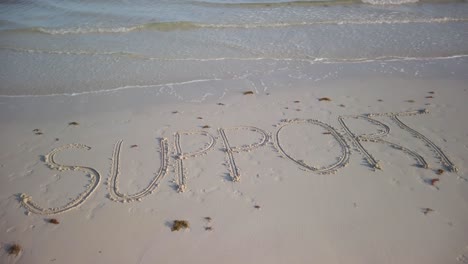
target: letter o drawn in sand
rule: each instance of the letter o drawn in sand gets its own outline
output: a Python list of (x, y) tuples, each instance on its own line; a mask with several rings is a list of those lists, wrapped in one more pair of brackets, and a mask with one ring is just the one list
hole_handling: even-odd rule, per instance
[(62, 146), (54, 149), (48, 154), (45, 157), (45, 163), (52, 169), (56, 169), (60, 171), (81, 171), (90, 176), (90, 183), (86, 186), (86, 190), (77, 197), (62, 207), (50, 208), (45, 209), (40, 206), (33, 201), (31, 196), (23, 193), (20, 197), (21, 198), (20, 202), (28, 211), (36, 214), (49, 215), (57, 214), (65, 212), (73, 209), (78, 207), (86, 201), (96, 189), (100, 182), (100, 174), (94, 169), (89, 167), (79, 166), (70, 166), (58, 164), (55, 160), (55, 155), (59, 152), (63, 150), (75, 148), (76, 149), (83, 149), (88, 150), (92, 148), (81, 144), (70, 144), (68, 145)]
[[(301, 167), (309, 171), (315, 172), (319, 174), (326, 174), (335, 173), (338, 169), (347, 165), (349, 161), (350, 152), (350, 148), (347, 144), (344, 138), (334, 128), (329, 125), (324, 123), (317, 120), (309, 119), (294, 119), (290, 120), (283, 120), (283, 123), (279, 125), (275, 135), (276, 147), (281, 154), (295, 163)], [(338, 143), (341, 148), (341, 154), (336, 162), (332, 164), (319, 168), (309, 165), (302, 161), (296, 159), (286, 152), (282, 146), (280, 142), (281, 132), (283, 128), (292, 124), (308, 124), (317, 125), (327, 130), (333, 137)]]

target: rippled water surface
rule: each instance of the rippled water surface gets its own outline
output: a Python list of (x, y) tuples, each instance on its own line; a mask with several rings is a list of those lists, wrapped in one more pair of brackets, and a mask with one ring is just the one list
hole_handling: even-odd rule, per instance
[(157, 1), (144, 0), (132, 1), (74, 1), (41, 0), (37, 1), (0, 1), (0, 96), (64, 94), (77, 94), (125, 87), (179, 83), (208, 80), (230, 80), (246, 76), (270, 73), (282, 68), (297, 69), (306, 75), (307, 65), (323, 63), (351, 63), (367, 61), (410, 60), (420, 59), (463, 58), (468, 55), (468, 4), (464, 1), (368, 0), (319, 1), (225, 0), (189, 1), (185, 0)]

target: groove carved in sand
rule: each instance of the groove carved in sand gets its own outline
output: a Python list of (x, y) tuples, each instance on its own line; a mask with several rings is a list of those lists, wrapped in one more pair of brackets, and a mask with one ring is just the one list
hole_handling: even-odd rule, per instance
[[(222, 128), (219, 128), (218, 131), (223, 141), (223, 142), (227, 156), (227, 163), (229, 167), (230, 174), (232, 181), (236, 182), (240, 181), (241, 174), (239, 169), (235, 162), (233, 153), (238, 153), (243, 151), (248, 152), (252, 150), (265, 145), (268, 141), (269, 137), (267, 133), (261, 129), (251, 126), (240, 126), (238, 127), (230, 128), (226, 129)], [(225, 132), (230, 130), (232, 131), (235, 130), (247, 130), (261, 134), (262, 136), (261, 140), (252, 144), (235, 147), (231, 146)]]
[[(366, 116), (355, 115), (353, 116), (339, 116), (338, 121), (345, 131), (348, 136), (348, 138), (357, 149), (359, 153), (361, 153), (364, 157), (369, 166), (375, 169), (381, 169), (380, 163), (362, 146), (361, 141), (375, 141), (379, 138), (389, 135), (390, 129), (388, 126), (377, 120), (366, 117)], [(380, 127), (377, 133), (366, 134), (360, 135), (355, 135), (343, 120), (346, 118), (362, 119)]]
[[(187, 131), (185, 132), (176, 132), (174, 135), (175, 142), (174, 140), (175, 147), (176, 169), (177, 178), (178, 192), (184, 192), (186, 188), (187, 171), (184, 167), (183, 160), (190, 158), (198, 157), (199, 156), (204, 155), (213, 148), (216, 142), (215, 137), (209, 133), (205, 131)], [(182, 152), (182, 149), (180, 143), (180, 139), (181, 135), (192, 135), (197, 134), (202, 135), (208, 137), (210, 141), (203, 148), (192, 153), (186, 153)]]
[[(424, 168), (428, 168), (428, 164), (422, 156), (416, 152), (395, 143), (380, 139), (386, 136), (390, 133), (390, 128), (383, 123), (377, 120), (370, 118), (369, 115), (356, 115), (354, 116), (341, 116), (338, 118), (339, 122), (342, 126), (353, 144), (364, 157), (367, 162), (372, 168), (377, 169), (382, 169), (380, 163), (362, 146), (361, 142), (369, 142), (380, 143), (385, 144), (393, 148), (401, 151), (411, 156), (418, 162), (420, 167)], [(344, 121), (345, 118), (361, 119), (378, 126), (377, 133), (356, 135), (353, 133), (351, 131)]]
[(62, 165), (56, 162), (55, 155), (60, 152), (67, 149), (83, 149), (87, 150), (92, 149), (86, 145), (78, 144), (69, 144), (54, 149), (49, 153), (45, 157), (45, 162), (51, 169), (55, 169), (61, 171), (80, 171), (90, 176), (90, 183), (86, 187), (85, 191), (80, 194), (75, 198), (65, 205), (60, 207), (50, 208), (44, 208), (39, 205), (33, 201), (32, 197), (24, 193), (20, 195), (21, 200), (20, 201), (21, 203), (29, 212), (37, 214), (46, 215), (51, 215), (63, 213), (76, 208), (82, 204), (89, 198), (99, 185), (100, 181), (100, 176), (99, 172), (94, 169), (89, 167), (79, 166), (74, 166)]
[[(340, 116), (338, 119), (353, 144), (364, 157), (371, 167), (378, 169), (381, 169), (380, 164), (374, 158), (360, 143), (366, 141), (370, 142), (383, 143), (410, 155), (416, 159), (421, 167), (425, 168), (429, 168), (429, 166), (422, 156), (411, 150), (394, 143), (382, 140), (381, 137), (387, 136), (390, 131), (389, 127), (379, 121), (370, 117), (379, 116), (388, 117), (402, 129), (405, 130), (415, 137), (423, 141), (436, 155), (436, 156), (449, 171), (456, 172), (457, 170), (456, 166), (452, 163), (445, 153), (434, 143), (422, 134), (411, 128), (400, 120), (399, 117), (404, 116), (411, 116), (428, 113), (427, 109), (403, 112), (392, 113), (394, 112), (386, 113), (376, 113), (357, 116)], [(344, 118), (353, 118), (365, 120), (380, 127), (380, 133), (365, 135), (354, 135), (344, 121)]]
[[(321, 174), (326, 174), (335, 173), (339, 169), (346, 166), (349, 162), (350, 153), (350, 149), (348, 145), (345, 140), (340, 133), (338, 133), (336, 129), (329, 125), (320, 121), (312, 119), (291, 119), (289, 120), (283, 120), (276, 132), (275, 137), (275, 145), (278, 151), (285, 157), (289, 159), (301, 167), (309, 171), (312, 171)], [(280, 143), (281, 133), (282, 129), (287, 126), (293, 124), (307, 124), (307, 123), (320, 126), (328, 131), (334, 138), (338, 143), (341, 148), (341, 154), (336, 162), (327, 166), (319, 167), (311, 166), (302, 161), (298, 160), (294, 158), (284, 150)]]
[(457, 168), (442, 150), (434, 143), (422, 134), (411, 128), (401, 121), (398, 117), (398, 115), (392, 115), (391, 118), (399, 127), (407, 131), (413, 135), (415, 137), (424, 141), (431, 150), (436, 153), (436, 156), (447, 169), (448, 170), (452, 172), (457, 172), (458, 170)]
[(118, 188), (118, 178), (120, 171), (121, 148), (123, 140), (118, 141), (115, 145), (112, 160), (111, 168), (110, 177), (108, 181), (109, 196), (111, 200), (119, 202), (126, 202), (141, 201), (145, 197), (153, 193), (158, 186), (159, 182), (166, 174), (168, 170), (168, 146), (167, 139), (160, 139), (160, 150), (161, 164), (159, 170), (146, 188), (139, 192), (134, 194), (125, 194), (120, 192)]

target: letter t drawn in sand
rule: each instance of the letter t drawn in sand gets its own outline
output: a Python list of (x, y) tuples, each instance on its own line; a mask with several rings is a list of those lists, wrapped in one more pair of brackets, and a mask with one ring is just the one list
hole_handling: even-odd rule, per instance
[[(236, 182), (240, 181), (240, 171), (235, 162), (233, 153), (238, 153), (242, 151), (246, 151), (247, 152), (265, 145), (268, 141), (269, 137), (267, 133), (259, 128), (248, 126), (243, 126), (237, 127), (227, 129), (221, 128), (218, 129), (220, 135), (223, 141), (223, 142), (227, 156), (227, 162), (229, 166), (230, 173), (232, 181)], [(239, 147), (232, 147), (229, 142), (226, 132), (228, 130), (248, 130), (262, 135), (260, 142), (256, 142), (252, 144), (248, 145), (244, 145)]]

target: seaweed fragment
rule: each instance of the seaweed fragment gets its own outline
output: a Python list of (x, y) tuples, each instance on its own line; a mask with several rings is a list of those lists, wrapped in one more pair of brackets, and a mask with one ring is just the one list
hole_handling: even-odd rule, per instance
[(53, 218), (49, 219), (48, 218), (47, 222), (53, 224), (57, 225), (58, 224), (60, 223), (57, 219)]
[(247, 91), (243, 92), (243, 95), (252, 95), (255, 93), (252, 91)]
[(323, 98), (319, 98), (318, 101), (331, 101), (331, 99), (327, 97), (321, 97)]
[(440, 175), (444, 173), (444, 170), (442, 169), (438, 169), (436, 172), (437, 175)]
[(429, 208), (421, 208), (422, 213), (425, 215), (427, 215), (429, 213), (435, 211), (433, 209)]
[(189, 228), (189, 224), (188, 221), (184, 220), (174, 220), (173, 224), (171, 228), (171, 231), (178, 231), (182, 229), (186, 229)]
[(16, 243), (13, 243), (15, 244), (10, 245), (7, 250), (7, 251), (9, 255), (13, 255), (18, 256), (19, 252), (20, 253), (22, 249), (21, 245), (20, 245)]
[(77, 126), (80, 124), (77, 122), (69, 122), (68, 125), (71, 126)]

